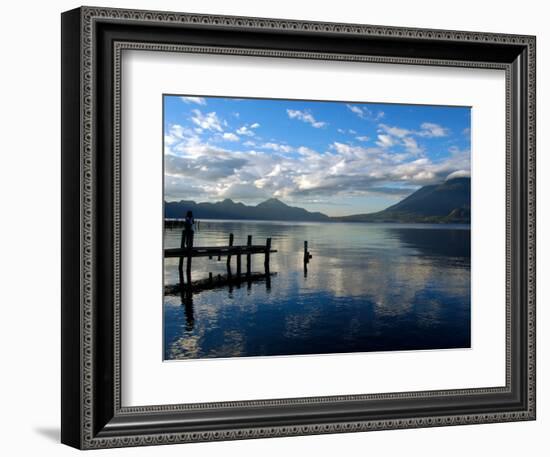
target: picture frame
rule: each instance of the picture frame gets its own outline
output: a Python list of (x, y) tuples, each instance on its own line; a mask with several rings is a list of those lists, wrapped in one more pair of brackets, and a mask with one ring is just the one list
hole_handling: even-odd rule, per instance
[[(535, 420), (535, 253), (536, 37), (530, 36), (257, 18), (83, 7), (62, 14), (62, 408), (61, 441), (69, 446), (86, 449), (378, 430), (529, 420)], [(121, 266), (120, 181), (122, 164), (120, 160), (120, 55), (124, 49), (181, 52), (184, 47), (187, 52), (209, 52), (227, 55), (259, 55), (280, 58), (355, 60), (384, 63), (471, 68), (498, 68), (506, 72), (506, 190), (506, 267), (506, 386), (346, 395), (163, 405), (124, 406), (121, 402)]]

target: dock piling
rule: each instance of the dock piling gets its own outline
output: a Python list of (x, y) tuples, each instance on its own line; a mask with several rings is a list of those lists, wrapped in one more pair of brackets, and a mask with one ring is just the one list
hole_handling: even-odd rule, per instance
[[(247, 276), (250, 276), (251, 272), (251, 257), (250, 252), (249, 252), (246, 257), (247, 264), (246, 269), (247, 267), (247, 273), (246, 271)], [(248, 235), (247, 240), (247, 248), (248, 246), (249, 250), (252, 245), (252, 235)]]
[[(229, 236), (229, 247), (232, 247), (233, 245), (234, 237), (233, 233), (230, 233)], [(230, 269), (231, 255), (228, 255), (227, 258), (227, 267), (229, 271)]]
[(266, 240), (265, 251), (265, 255), (264, 264), (265, 274), (269, 276), (270, 270), (270, 260), (271, 242), (271, 238), (267, 238)]
[[(177, 258), (178, 262), (179, 282), (183, 291), (184, 287), (187, 293), (191, 293), (192, 285), (192, 261), (193, 257), (203, 257), (211, 259), (216, 258), (227, 257), (227, 273), (228, 281), (236, 281), (236, 286), (242, 279), (243, 273), (243, 256), (246, 256), (246, 275), (247, 281), (255, 275), (252, 271), (251, 259), (253, 255), (264, 255), (264, 261), (265, 273), (269, 275), (270, 269), (270, 254), (278, 252), (272, 248), (272, 239), (267, 237), (265, 245), (252, 245), (252, 235), (247, 235), (247, 243), (242, 245), (234, 245), (234, 234), (229, 234), (229, 245), (223, 246), (194, 246), (194, 234), (183, 230), (181, 234), (180, 248), (164, 248), (164, 258)], [(236, 275), (232, 280), (231, 257), (237, 256), (236, 263)], [(213, 284), (214, 278), (211, 272), (208, 272), (208, 279), (206, 280), (209, 284)], [(184, 271), (184, 259), (187, 258), (185, 267)]]
[(239, 253), (237, 255), (237, 277), (240, 278), (241, 274), (241, 254), (239, 249)]
[(186, 245), (187, 253), (187, 265), (186, 267), (187, 275), (190, 275), (191, 271), (192, 255), (193, 244), (193, 240), (194, 236), (192, 231), (191, 233), (187, 235), (187, 243), (186, 241), (187, 247)]
[(312, 257), (308, 249), (308, 240), (304, 241), (304, 254), (303, 258), (304, 268), (304, 278), (307, 278), (308, 270), (308, 266), (309, 262)]
[(308, 241), (304, 241), (304, 257), (303, 259), (305, 264), (309, 263), (309, 262), (312, 257), (312, 256), (308, 250)]

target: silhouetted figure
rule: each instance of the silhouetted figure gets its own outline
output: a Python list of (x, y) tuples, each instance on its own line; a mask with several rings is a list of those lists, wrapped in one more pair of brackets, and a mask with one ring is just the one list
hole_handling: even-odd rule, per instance
[(193, 246), (193, 239), (195, 227), (195, 222), (193, 216), (192, 211), (188, 211), (184, 220), (184, 232), (185, 246), (189, 248)]

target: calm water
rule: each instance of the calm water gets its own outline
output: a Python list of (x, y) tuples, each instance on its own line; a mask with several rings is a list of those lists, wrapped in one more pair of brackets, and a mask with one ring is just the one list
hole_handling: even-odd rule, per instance
[[(227, 245), (229, 232), (235, 234), (235, 244), (246, 244), (247, 234), (253, 235), (253, 244), (264, 244), (267, 237), (272, 237), (272, 248), (278, 250), (271, 258), (271, 285), (263, 281), (195, 293), (191, 302), (183, 303), (181, 297), (166, 295), (164, 302), (164, 359), (283, 355), (450, 348), (470, 347), (470, 226), (413, 224), (301, 223), (234, 221), (201, 221), (200, 230), (195, 233), (195, 245)], [(193, 263), (193, 280), (226, 273), (225, 259), (194, 258)], [(165, 285), (178, 283), (177, 259), (165, 259)], [(165, 247), (179, 247), (181, 233), (180, 229), (165, 231)], [(308, 240), (312, 258), (305, 278), (303, 263), (303, 241)], [(263, 272), (263, 255), (252, 256), (252, 272)]]

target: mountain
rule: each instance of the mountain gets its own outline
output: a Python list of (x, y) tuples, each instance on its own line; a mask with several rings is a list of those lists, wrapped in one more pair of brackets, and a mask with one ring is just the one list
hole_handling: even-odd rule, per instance
[(254, 220), (302, 221), (331, 221), (328, 216), (319, 212), (310, 212), (304, 209), (287, 205), (276, 198), (271, 198), (255, 206), (249, 206), (226, 199), (222, 201), (214, 203), (197, 203), (193, 201), (165, 202), (165, 218), (183, 218), (188, 210), (192, 211), (195, 219), (231, 219)]
[(334, 222), (391, 222), (412, 223), (416, 222), (437, 223), (470, 223), (470, 178), (461, 177), (448, 180), (440, 184), (424, 186), (396, 204), (376, 213), (361, 214), (332, 218), (320, 212), (310, 212), (302, 208), (290, 206), (275, 198), (269, 199), (255, 206), (250, 206), (227, 199), (213, 203), (197, 203), (193, 201), (165, 202), (165, 218), (183, 218), (188, 210), (192, 211), (195, 218), (200, 219), (226, 219), (259, 220)]
[(360, 214), (335, 218), (340, 221), (351, 222), (403, 222), (464, 223), (470, 223), (470, 201), (471, 195), (470, 178), (462, 177), (448, 180), (440, 184), (424, 186), (396, 204), (376, 213)]

